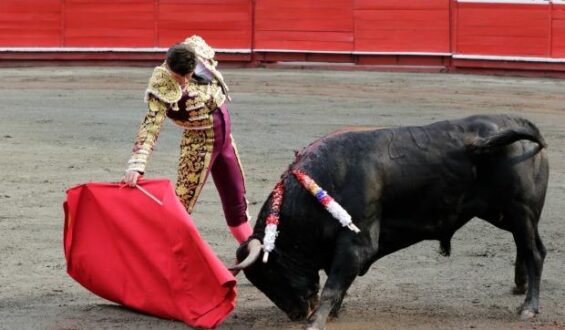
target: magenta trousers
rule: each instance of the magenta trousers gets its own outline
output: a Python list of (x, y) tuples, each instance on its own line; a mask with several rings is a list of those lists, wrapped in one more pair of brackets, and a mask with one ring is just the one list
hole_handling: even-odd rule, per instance
[(231, 227), (235, 227), (247, 221), (248, 221), (247, 206), (247, 201), (245, 195), (245, 188), (243, 172), (235, 144), (231, 135), (231, 125), (230, 116), (226, 105), (223, 105), (213, 113), (214, 146), (209, 166), (214, 182), (220, 196), (227, 223)]

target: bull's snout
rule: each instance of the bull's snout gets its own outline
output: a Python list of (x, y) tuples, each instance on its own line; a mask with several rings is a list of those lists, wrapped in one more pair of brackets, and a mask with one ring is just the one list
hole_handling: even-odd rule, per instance
[(288, 317), (293, 321), (300, 321), (305, 320), (310, 313), (310, 309), (308, 308), (305, 310), (294, 310), (287, 313)]
[(300, 321), (308, 319), (312, 316), (318, 307), (319, 299), (317, 294), (313, 294), (307, 301), (307, 304), (301, 308), (297, 307), (288, 312), (287, 313), (288, 317), (293, 321)]

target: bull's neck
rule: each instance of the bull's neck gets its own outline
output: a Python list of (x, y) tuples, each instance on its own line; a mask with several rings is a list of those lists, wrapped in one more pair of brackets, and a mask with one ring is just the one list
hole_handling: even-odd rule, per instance
[[(280, 229), (277, 239), (276, 250), (281, 255), (282, 263), (292, 265), (306, 273), (315, 272), (317, 273), (323, 266), (324, 257), (320, 253), (318, 244), (314, 243), (321, 241), (313, 236), (312, 233), (306, 233), (298, 230), (303, 229), (303, 228), (292, 230), (296, 228), (290, 228), (283, 225)], [(284, 218), (280, 220), (284, 222)]]
[[(308, 276), (313, 273), (317, 274), (322, 267), (324, 258), (320, 255), (319, 246), (313, 243), (318, 241), (311, 233), (309, 229), (299, 226), (288, 225), (289, 220), (284, 215), (280, 215), (278, 229), (278, 234), (275, 240), (275, 245), (274, 252), (278, 254), (282, 264), (291, 268), (296, 271)], [(265, 237), (266, 219), (272, 211), (273, 197), (273, 192), (263, 206), (259, 214), (252, 237), (258, 239), (263, 242)], [(286, 172), (281, 180), (284, 180), (287, 176)], [(303, 232), (308, 230), (310, 234)]]
[(314, 258), (312, 253), (308, 253), (300, 249), (290, 247), (286, 245), (281, 245), (275, 249), (277, 254), (279, 258), (279, 263), (286, 269), (292, 270), (295, 275), (300, 275), (310, 277), (315, 276), (322, 267), (321, 266), (316, 258)]
[[(304, 235), (295, 235), (280, 229), (277, 239), (276, 239), (274, 252), (278, 255), (279, 262), (286, 268), (292, 269), (292, 271), (305, 276), (310, 276), (317, 273), (323, 267), (320, 258), (316, 257), (315, 245), (310, 247), (312, 240), (307, 241), (299, 240), (299, 238), (304, 238)], [(254, 230), (253, 238), (256, 238), (262, 241), (264, 237), (264, 231), (265, 225), (263, 220), (262, 223), (258, 222)]]

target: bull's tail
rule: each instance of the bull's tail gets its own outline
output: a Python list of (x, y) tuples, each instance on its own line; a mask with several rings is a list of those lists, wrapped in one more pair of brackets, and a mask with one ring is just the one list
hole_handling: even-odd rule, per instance
[(528, 140), (537, 143), (540, 147), (540, 149), (548, 147), (538, 128), (533, 124), (527, 120), (520, 118), (516, 118), (515, 120), (523, 127), (505, 129), (489, 136), (483, 137), (478, 137), (467, 143), (466, 147), (471, 152), (477, 154), (494, 152), (500, 148), (521, 140)]

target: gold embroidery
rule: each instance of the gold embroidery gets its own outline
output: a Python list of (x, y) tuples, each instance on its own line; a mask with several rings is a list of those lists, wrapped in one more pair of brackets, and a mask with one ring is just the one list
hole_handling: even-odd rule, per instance
[(215, 55), (214, 49), (207, 44), (201, 36), (194, 35), (184, 40), (184, 43), (188, 45), (195, 53), (199, 57), (209, 60), (213, 59)]
[(238, 163), (240, 172), (242, 176), (242, 179), (244, 187), (244, 193), (245, 191), (245, 175), (238, 151), (237, 146), (234, 139), (232, 135), (230, 133), (230, 138), (232, 147)]
[(207, 129), (212, 127), (212, 112), (219, 107), (222, 106), (226, 99), (220, 86), (215, 83), (199, 83), (193, 80), (188, 83), (187, 89), (194, 97), (187, 99), (186, 104), (186, 108), (188, 112), (188, 120), (173, 119), (174, 123), (182, 127), (193, 130), (198, 130)]
[(158, 138), (159, 133), (165, 118), (166, 118), (166, 104), (152, 97), (148, 100), (148, 111), (138, 130), (132, 154), (128, 162), (128, 166), (127, 170), (132, 170), (141, 172), (145, 172), (146, 165), (149, 157)]
[(213, 150), (214, 140), (214, 132), (212, 127), (207, 129), (193, 130), (185, 130), (181, 143), (177, 183), (176, 184), (176, 192), (181, 201), (190, 214), (205, 182)]
[(178, 109), (178, 107), (175, 107), (174, 103), (178, 102), (182, 96), (182, 91), (180, 86), (171, 76), (167, 69), (163, 66), (157, 66), (154, 70), (147, 87), (145, 99), (147, 101), (150, 95), (166, 103), (173, 105), (173, 109)]

